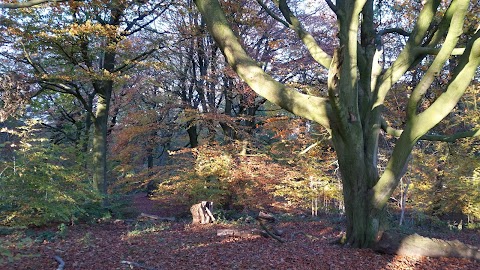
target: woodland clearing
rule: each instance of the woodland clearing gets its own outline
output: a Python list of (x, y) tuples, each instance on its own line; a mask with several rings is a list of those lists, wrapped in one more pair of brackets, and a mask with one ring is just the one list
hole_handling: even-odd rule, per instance
[[(281, 221), (277, 227), (284, 231), (285, 244), (257, 235), (246, 237), (222, 237), (215, 235), (218, 229), (232, 228), (247, 229), (256, 227), (255, 222), (220, 222), (216, 224), (192, 225), (187, 218), (172, 222), (157, 222), (150, 220), (123, 221), (119, 220), (100, 221), (95, 224), (78, 224), (64, 228), (49, 239), (47, 232), (56, 231), (57, 227), (37, 229), (30, 237), (31, 241), (25, 241), (26, 236), (15, 233), (0, 237), (0, 241), (5, 244), (11, 256), (2, 256), (2, 262), (0, 269), (58, 269), (59, 263), (53, 258), (57, 256), (65, 262), (64, 269), (90, 270), (97, 269), (280, 269), (480, 269), (480, 262), (455, 258), (432, 258), (416, 256), (396, 256), (377, 253), (369, 249), (346, 248), (332, 243), (343, 232), (345, 224), (343, 219), (330, 216), (322, 216), (314, 219), (307, 217)], [(133, 201), (133, 206), (137, 211), (162, 216), (183, 212), (176, 208), (159, 208), (159, 202), (147, 199), (143, 194), (137, 194)], [(433, 236), (448, 240), (457, 239), (465, 243), (474, 245), (480, 242), (480, 235), (477, 231), (436, 232)]]

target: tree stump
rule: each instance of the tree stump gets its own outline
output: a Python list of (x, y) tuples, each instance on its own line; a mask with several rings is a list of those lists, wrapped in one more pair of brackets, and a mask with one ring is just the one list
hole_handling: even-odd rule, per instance
[(147, 197), (152, 197), (154, 194), (157, 187), (155, 186), (157, 186), (154, 180), (150, 180), (147, 185), (146, 188), (147, 193)]
[(215, 219), (212, 213), (213, 211), (213, 202), (209, 201), (203, 201), (201, 202), (193, 205), (190, 209), (192, 216), (193, 219), (192, 224), (203, 224), (212, 223), (216, 220)]

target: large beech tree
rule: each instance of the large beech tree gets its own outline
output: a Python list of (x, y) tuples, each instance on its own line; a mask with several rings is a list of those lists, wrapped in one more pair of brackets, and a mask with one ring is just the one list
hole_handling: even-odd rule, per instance
[[(270, 101), (295, 114), (317, 122), (329, 130), (337, 155), (342, 177), (347, 223), (347, 243), (355, 247), (372, 247), (380, 235), (382, 216), (386, 203), (405, 171), (410, 154), (417, 141), (423, 139), (450, 140), (467, 136), (478, 136), (480, 132), (476, 130), (450, 136), (434, 135), (427, 132), (452, 111), (470, 83), (480, 63), (480, 33), (478, 29), (471, 35), (459, 42), (469, 7), (470, 0), (451, 0), (446, 4), (439, 0), (426, 0), (411, 29), (377, 29), (374, 17), (375, 0), (349, 0), (325, 1), (336, 15), (338, 26), (338, 46), (332, 55), (327, 54), (296, 17), (285, 0), (272, 0), (273, 4), (256, 0), (268, 13), (291, 31), (295, 32), (313, 58), (328, 70), (328, 97), (313, 96), (301, 93), (275, 80), (261, 68), (259, 64), (248, 55), (229, 25), (219, 0), (194, 0), (208, 28), (230, 65), (253, 90)], [(404, 74), (423, 61), (428, 61), (428, 67), (417, 85), (411, 91), (406, 109), (405, 130), (395, 130), (382, 119), (382, 107), (392, 86), (405, 78)], [(382, 36), (388, 33), (399, 34), (409, 37), (406, 44), (390, 66), (384, 67), (380, 61), (382, 52)], [(450, 80), (444, 87), (443, 93), (427, 108), (420, 107), (420, 102), (434, 80), (442, 71), (445, 64), (457, 63)], [(380, 174), (377, 166), (378, 144), (379, 135), (382, 129), (389, 134), (397, 135), (398, 139), (384, 171)], [(456, 61), (451, 61), (452, 55), (456, 55)], [(383, 5), (394, 5), (384, 1)], [(393, 8), (391, 16), (396, 16)]]

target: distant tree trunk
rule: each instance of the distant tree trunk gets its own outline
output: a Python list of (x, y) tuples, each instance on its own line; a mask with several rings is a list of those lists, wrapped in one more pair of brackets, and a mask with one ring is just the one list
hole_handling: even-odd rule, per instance
[(198, 138), (197, 129), (196, 125), (192, 124), (189, 128), (188, 126), (187, 132), (189, 137), (189, 143), (191, 148), (194, 148), (198, 146)]
[[(233, 105), (232, 100), (230, 97), (228, 89), (230, 88), (231, 84), (231, 78), (226, 77), (226, 81), (224, 86), (225, 88), (224, 92), (225, 102), (225, 109), (224, 114), (227, 116), (232, 117), (232, 107)], [(225, 122), (220, 122), (220, 126), (221, 126), (225, 137), (227, 141), (229, 141), (237, 139), (237, 135), (236, 131), (232, 128), (232, 126)]]
[(403, 178), (402, 178), (400, 186), (401, 190), (401, 197), (400, 202), (401, 212), (399, 224), (400, 226), (403, 224), (405, 217), (405, 213), (406, 201), (408, 193), (408, 191), (410, 183), (410, 179), (407, 179), (405, 185), (403, 182)]
[[(114, 81), (111, 77), (115, 71), (115, 65), (116, 51), (107, 47), (116, 47), (119, 40), (115, 37), (106, 37), (103, 44), (103, 53), (99, 60), (99, 70), (101, 75), (106, 77), (99, 79), (93, 79), (92, 84), (96, 94), (97, 100), (97, 107), (94, 121), (93, 156), (93, 163), (94, 171), (93, 180), (94, 184), (103, 197), (103, 206), (109, 206), (108, 193), (108, 186), (109, 184), (107, 174), (107, 146), (108, 120)], [(113, 26), (118, 26), (120, 22), (125, 6), (120, 4), (111, 7), (110, 16), (106, 24)]]

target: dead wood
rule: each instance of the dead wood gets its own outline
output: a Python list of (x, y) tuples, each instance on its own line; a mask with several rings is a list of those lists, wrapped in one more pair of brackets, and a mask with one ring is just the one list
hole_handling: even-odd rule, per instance
[(457, 240), (451, 241), (433, 238), (424, 237), (417, 234), (409, 235), (393, 232), (384, 232), (380, 240), (376, 244), (374, 248), (376, 251), (388, 254), (394, 254), (410, 256), (417, 255), (429, 257), (452, 257), (473, 259), (480, 261), (480, 249), (477, 247), (465, 244)]
[(56, 255), (56, 256), (53, 257), (59, 264), (58, 268), (55, 270), (63, 270), (65, 265), (65, 263), (61, 257)]
[(212, 223), (216, 220), (215, 219), (212, 213), (213, 211), (213, 202), (209, 201), (202, 201), (202, 202), (192, 205), (190, 209), (192, 216), (192, 223), (195, 224), (203, 224)]
[(263, 212), (264, 211), (260, 211), (256, 219), (259, 223), (260, 227), (265, 231), (261, 234), (265, 237), (271, 237), (280, 242), (283, 243), (286, 241), (280, 237), (283, 233), (282, 231), (278, 230), (273, 226), (276, 222), (276, 218), (272, 214)]
[(276, 219), (273, 214), (268, 213), (261, 211), (260, 211), (257, 217), (257, 220), (268, 223), (275, 223), (276, 221)]
[(269, 228), (264, 224), (260, 223), (261, 228), (263, 229), (266, 234), (261, 234), (266, 237), (271, 237), (278, 241), (282, 243), (286, 242), (287, 241), (283, 239), (279, 236), (281, 236), (281, 232), (278, 231), (274, 228)]
[(119, 263), (124, 264), (125, 264), (129, 265), (130, 269), (133, 269), (133, 267), (144, 268), (142, 269), (152, 270), (156, 270), (156, 268), (152, 268), (139, 263), (127, 261), (122, 261)]
[(247, 230), (233, 229), (218, 229), (217, 232), (217, 236), (223, 236), (242, 237), (248, 237), (257, 235), (261, 235), (262, 232), (260, 230), (256, 229)]
[(177, 219), (174, 217), (162, 217), (155, 215), (148, 214), (144, 213), (141, 213), (139, 217), (140, 218), (146, 219), (150, 219), (162, 221), (169, 221), (173, 222)]

